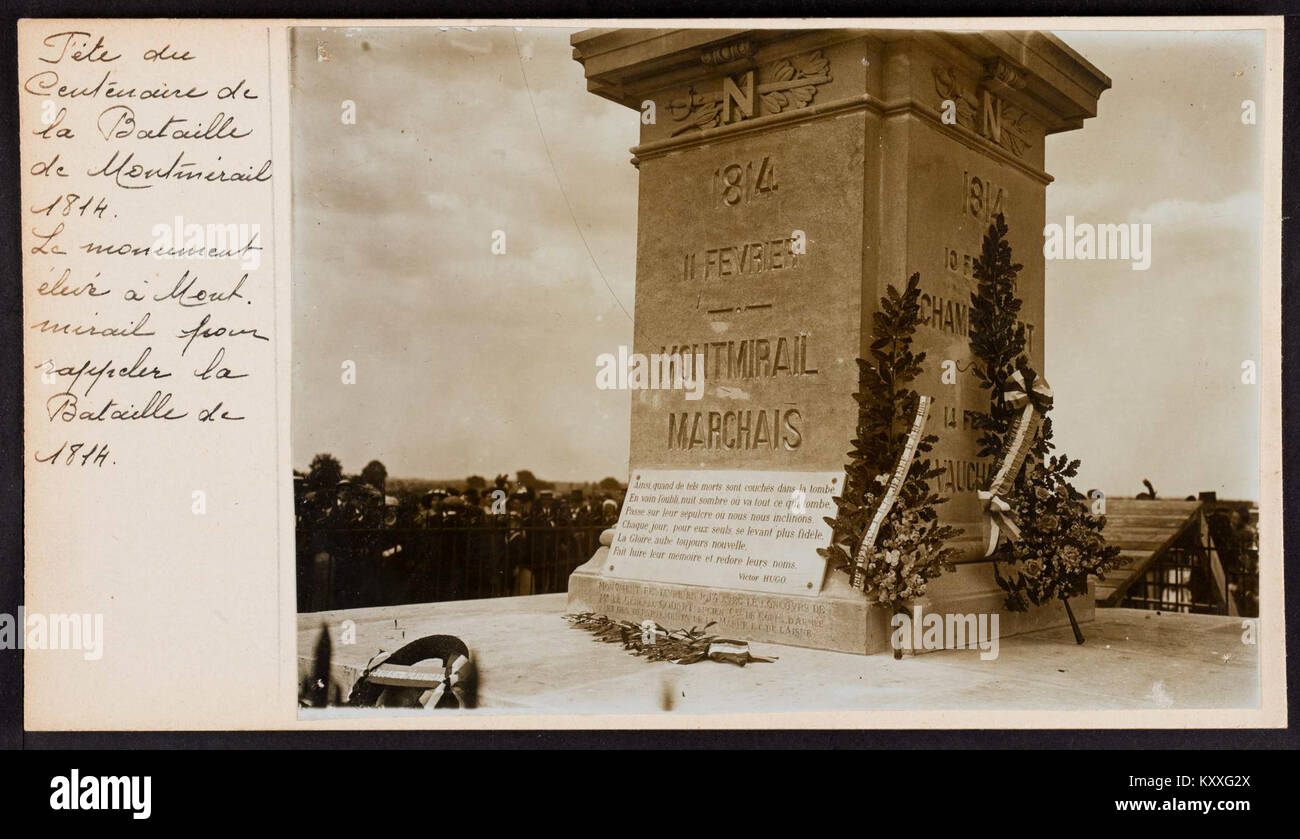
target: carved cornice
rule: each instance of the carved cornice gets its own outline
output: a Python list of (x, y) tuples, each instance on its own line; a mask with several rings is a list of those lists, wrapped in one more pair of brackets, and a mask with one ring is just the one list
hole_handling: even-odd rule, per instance
[(984, 75), (984, 80), (988, 82), (997, 82), (1013, 90), (1021, 90), (1027, 85), (1027, 71), (1020, 67), (1000, 57), (993, 57), (983, 61)]
[(757, 52), (757, 47), (754, 41), (748, 37), (735, 41), (702, 49), (700, 58), (703, 64), (710, 67), (728, 64), (733, 62), (753, 59)]
[[(1000, 59), (993, 59), (985, 65), (986, 76), (975, 91), (968, 91), (962, 84), (954, 67), (936, 65), (932, 67), (935, 91), (941, 98), (940, 111), (945, 110), (943, 103), (951, 100), (953, 116), (957, 124), (963, 126), (1019, 158), (1023, 157), (1032, 144), (1029, 138), (1035, 132), (1032, 117), (1022, 108), (1004, 98), (996, 96), (990, 89), (991, 71), (998, 82), (1014, 89), (1014, 84), (1025, 85), (1025, 76), (1015, 70), (1014, 66)], [(998, 109), (995, 115), (985, 115), (986, 108)]]
[[(666, 110), (676, 125), (673, 135), (714, 128), (742, 120), (771, 115), (808, 106), (815, 98), (818, 87), (832, 80), (829, 63), (820, 49), (803, 54), (781, 59), (734, 77), (726, 76), (709, 82), (710, 87), (691, 85), (685, 96), (675, 98), (668, 103)], [(746, 42), (740, 41), (718, 49), (723, 50)]]
[(1016, 156), (1002, 146), (990, 143), (975, 131), (964, 126), (943, 125), (940, 112), (929, 103), (908, 97), (890, 101), (882, 101), (868, 94), (859, 94), (725, 125), (644, 143), (631, 148), (633, 166), (639, 166), (641, 162), (723, 139), (730, 139), (780, 126), (788, 126), (799, 122), (836, 117), (852, 111), (867, 110), (886, 118), (911, 117), (920, 119), (938, 131), (944, 131), (951, 137), (969, 148), (988, 154), (1042, 184), (1049, 184), (1053, 179), (1048, 173)]

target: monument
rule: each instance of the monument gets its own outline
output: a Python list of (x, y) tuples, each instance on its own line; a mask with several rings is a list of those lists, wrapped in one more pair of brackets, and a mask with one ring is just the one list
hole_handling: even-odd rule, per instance
[[(746, 639), (859, 653), (889, 649), (889, 621), (815, 552), (825, 546), (856, 423), (857, 358), (867, 356), (871, 315), (884, 289), (920, 272), (922, 315), (916, 347), (929, 355), (917, 389), (935, 400), (926, 430), (941, 437), (930, 457), (946, 470), (935, 488), (951, 500), (940, 507), (943, 522), (963, 529), (959, 570), (936, 579), (921, 602), (926, 612), (1001, 613), (1002, 636), (1067, 623), (1059, 602), (1027, 613), (1008, 613), (983, 550), (988, 527), (977, 493), (987, 481), (990, 461), (978, 459), (970, 413), (987, 409), (988, 397), (969, 372), (968, 319), (972, 266), (991, 218), (1004, 212), (1016, 261), (1023, 263), (1019, 285), (1032, 365), (1043, 371), (1043, 256), (1045, 135), (1080, 128), (1111, 81), (1059, 39), (1047, 33), (1006, 31), (613, 29), (580, 31), (571, 40), (592, 92), (640, 113), (638, 238), (634, 353), (689, 356), (703, 367), (703, 396), (693, 401), (683, 389), (633, 390), (629, 490), (617, 528), (604, 534), (599, 552), (569, 578), (569, 609), (674, 628), (717, 623), (713, 631)], [(1092, 595), (1071, 600), (1080, 621), (1093, 616)], [(955, 384), (940, 381), (944, 360), (958, 373)]]

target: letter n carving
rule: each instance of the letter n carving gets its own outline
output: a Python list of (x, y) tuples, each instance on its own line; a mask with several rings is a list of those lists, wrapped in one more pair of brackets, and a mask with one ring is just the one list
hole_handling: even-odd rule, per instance
[(723, 77), (723, 123), (728, 124), (734, 121), (733, 104), (739, 108), (741, 119), (754, 117), (755, 97), (755, 86), (754, 71), (750, 70), (741, 77), (745, 83), (746, 89), (743, 93), (731, 76)]
[(1002, 126), (1002, 102), (988, 90), (983, 90), (981, 101), (982, 126), (981, 134), (995, 143), (1001, 144)]

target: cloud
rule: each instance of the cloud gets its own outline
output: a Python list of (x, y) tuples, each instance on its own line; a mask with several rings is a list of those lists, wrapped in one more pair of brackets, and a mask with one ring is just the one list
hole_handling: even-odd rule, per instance
[[(305, 462), (318, 450), (333, 451), (349, 467), (379, 455), (394, 475), (446, 475), (527, 467), (549, 477), (581, 479), (626, 471), (629, 402), (625, 393), (600, 397), (603, 420), (593, 424), (580, 406), (598, 399), (591, 370), (595, 355), (630, 341), (631, 327), (601, 280), (600, 271), (630, 308), (633, 292), (637, 177), (625, 150), (637, 141), (637, 115), (587, 94), (580, 67), (568, 56), (568, 31), (529, 29), (514, 36), (509, 29), (456, 30), (383, 28), (340, 31), (298, 30), (295, 34), (295, 99), (294, 459)], [(337, 371), (343, 352), (358, 364), (358, 384), (342, 389)], [(341, 125), (338, 105), (347, 98), (356, 104), (357, 125)], [(506, 254), (491, 253), (492, 232), (506, 233)], [(318, 42), (331, 54), (331, 62), (315, 61)]]
[(1262, 101), (1263, 38), (1258, 31), (1137, 33), (1061, 32), (1060, 36), (1110, 76), (1114, 87), (1101, 95), (1098, 117), (1086, 121), (1082, 130), (1049, 137), (1046, 168), (1058, 179), (1048, 189), (1047, 222), (1059, 222), (1068, 214), (1092, 223), (1140, 222), (1152, 224), (1152, 266), (1147, 272), (1134, 272), (1121, 262), (1048, 262), (1046, 270), (1046, 372), (1059, 396), (1053, 417), (1060, 448), (1084, 459), (1079, 482), (1113, 492), (1139, 492), (1141, 479), (1149, 476), (1163, 496), (1178, 497), (1209, 489), (1228, 497), (1258, 498), (1258, 388), (1240, 383), (1241, 361), (1260, 358), (1261, 132), (1239, 120), (1243, 99)]

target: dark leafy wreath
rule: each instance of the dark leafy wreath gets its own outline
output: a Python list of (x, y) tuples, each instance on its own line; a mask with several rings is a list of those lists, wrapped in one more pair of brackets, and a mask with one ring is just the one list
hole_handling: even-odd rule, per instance
[[(592, 632), (596, 641), (620, 644), (635, 655), (653, 661), (669, 661), (680, 664), (691, 664), (708, 659), (742, 665), (754, 662), (771, 663), (775, 658), (755, 656), (748, 651), (748, 642), (706, 634), (708, 629), (717, 623), (712, 621), (703, 626), (669, 631), (655, 623), (653, 644), (645, 640), (645, 631), (641, 625), (626, 621), (619, 621), (591, 612), (564, 615), (573, 626)], [(717, 650), (718, 646), (745, 650)]]

